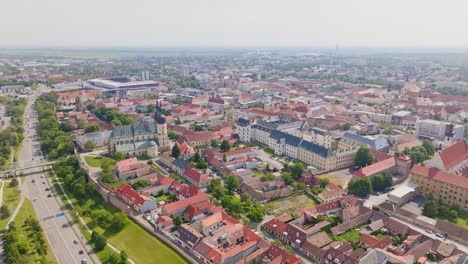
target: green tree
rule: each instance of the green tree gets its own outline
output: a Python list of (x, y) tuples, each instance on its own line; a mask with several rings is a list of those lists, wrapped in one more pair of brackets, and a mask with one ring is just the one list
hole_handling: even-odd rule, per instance
[(111, 252), (107, 259), (106, 264), (119, 264), (121, 263), (121, 259), (119, 255), (117, 253), (113, 252)]
[(305, 169), (304, 168), (303, 164), (299, 162), (298, 162), (289, 167), (291, 174), (296, 180), (300, 178)]
[(229, 151), (231, 147), (229, 143), (225, 140), (223, 140), (220, 146), (220, 150), (221, 152), (225, 152)]
[(103, 235), (99, 234), (98, 235), (95, 240), (94, 242), (96, 250), (99, 251), (103, 250), (107, 244), (107, 241)]
[(374, 162), (374, 159), (372, 155), (371, 150), (369, 147), (365, 146), (361, 146), (356, 153), (354, 161), (355, 161), (355, 165), (362, 167), (368, 166)]
[(437, 216), (439, 211), (438, 204), (434, 199), (426, 198), (426, 200), (423, 207), (423, 215), (433, 218)]
[(15, 178), (14, 178), (10, 181), (9, 186), (12, 187), (18, 186), (18, 180)]
[(128, 259), (128, 256), (126, 252), (122, 250), (120, 253), (120, 264), (126, 264)]
[(238, 180), (236, 176), (234, 175), (228, 175), (225, 180), (227, 191), (228, 189), (229, 194), (233, 194), (233, 193), (239, 186), (240, 185)]
[(113, 159), (116, 161), (120, 161), (125, 159), (125, 155), (121, 152), (118, 151), (114, 153)]
[(387, 135), (391, 135), (392, 133), (393, 132), (389, 129), (385, 129), (382, 133), (382, 134)]
[(177, 143), (172, 147), (171, 153), (172, 157), (177, 158), (175, 159), (179, 158), (179, 157), (181, 153), (180, 154), (180, 149)]
[(227, 192), (227, 191), (221, 180), (222, 179), (216, 178), (214, 179), (213, 179), (208, 183), (207, 190), (211, 195), (217, 199), (221, 199)]
[(321, 178), (319, 179), (320, 185), (321, 188), (325, 188), (329, 183), (330, 182), (328, 178)]
[(96, 148), (96, 144), (93, 142), (95, 141), (89, 140), (87, 141), (86, 142), (84, 146), (86, 150), (94, 150)]
[(86, 126), (85, 131), (87, 133), (97, 132), (101, 130), (100, 126), (98, 125), (100, 124), (95, 123), (91, 123)]
[(11, 214), (9, 209), (5, 204), (0, 207), (0, 219), (4, 219), (8, 218)]
[(122, 230), (125, 225), (127, 219), (127, 215), (125, 213), (121, 212), (118, 212), (114, 213), (111, 224), (111, 228), (115, 231), (119, 231)]
[(372, 185), (370, 180), (369, 177), (364, 177), (364, 178), (356, 180), (357, 179), (353, 179), (349, 182), (348, 187), (348, 192), (356, 195), (360, 197), (364, 197), (369, 194), (372, 193)]
[(108, 158), (104, 158), (101, 160), (101, 164), (100, 166), (103, 172), (111, 172), (115, 165), (115, 161), (112, 159)]
[(179, 226), (182, 224), (183, 224), (183, 220), (182, 216), (178, 215), (174, 217), (173, 220), (174, 225)]
[(423, 142), (422, 148), (423, 147), (426, 151), (427, 155), (432, 156), (435, 154), (435, 149), (434, 145), (428, 140), (426, 138)]
[(455, 210), (450, 210), (448, 214), (447, 215), (448, 220), (452, 222), (455, 222), (457, 220), (458, 216), (458, 212)]
[(212, 141), (211, 139), (211, 147), (216, 148), (219, 146), (218, 142), (217, 141), (213, 139)]

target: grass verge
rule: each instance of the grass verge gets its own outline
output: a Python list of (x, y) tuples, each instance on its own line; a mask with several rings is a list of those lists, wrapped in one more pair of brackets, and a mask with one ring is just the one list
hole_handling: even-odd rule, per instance
[[(6, 181), (2, 184), (4, 184), (3, 189), (3, 195), (2, 200), (3, 198), (3, 203), (1, 204), (5, 204), (8, 207), (10, 214), (14, 214), (13, 213), (17, 206), (20, 200), (20, 191), (18, 190), (18, 186), (9, 187), (9, 180), (7, 183)], [(6, 226), (10, 217), (8, 217), (8, 218), (0, 220), (0, 230), (3, 230)]]
[[(24, 223), (27, 218), (31, 217), (37, 220), (36, 214), (35, 213), (33, 209), (32, 202), (28, 199), (26, 198), (20, 210), (19, 211), (17, 216), (14, 222), (15, 222), (18, 229), (19, 234), (26, 236), (24, 237), (29, 237), (28, 229), (27, 231), (25, 225), (24, 227)], [(49, 264), (50, 263), (57, 263), (57, 261), (47, 240), (45, 238), (47, 245), (47, 253), (46, 258)], [(42, 257), (33, 251), (29, 253), (33, 256), (33, 258), (35, 263), (40, 263)]]

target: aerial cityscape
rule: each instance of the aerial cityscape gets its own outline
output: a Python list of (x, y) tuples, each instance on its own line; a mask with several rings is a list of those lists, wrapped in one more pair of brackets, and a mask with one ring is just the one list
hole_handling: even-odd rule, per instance
[(212, 1), (114, 1), (88, 1), (68, 6), (59, 0), (28, 1), (29, 7), (23, 14), (21, 1), (4, 4), (7, 11), (0, 14), (0, 254), (0, 263), (83, 264), (176, 264), (189, 263), (212, 264), (433, 264), (468, 264), (468, 33), (467, 3), (456, 1), (450, 6), (439, 0), (384, 3), (366, 0), (345, 2), (333, 1), (243, 1), (236, 2)]

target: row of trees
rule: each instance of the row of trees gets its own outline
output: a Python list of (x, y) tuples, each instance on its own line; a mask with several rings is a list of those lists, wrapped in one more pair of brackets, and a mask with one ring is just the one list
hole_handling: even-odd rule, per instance
[(348, 192), (356, 195), (360, 197), (364, 197), (370, 194), (374, 191), (382, 191), (392, 186), (393, 182), (392, 177), (388, 172), (383, 172), (378, 174), (374, 175), (370, 178), (368, 177), (364, 177), (360, 179), (352, 179), (348, 184)]
[(48, 156), (48, 158), (53, 160), (73, 153), (74, 147), (71, 136), (61, 129), (56, 119), (55, 111), (57, 104), (56, 94), (50, 93), (39, 96), (35, 103), (39, 121), (38, 128), (38, 133), (41, 143), (42, 152)]
[(10, 118), (10, 126), (0, 131), (0, 166), (3, 166), (7, 164), (10, 158), (11, 148), (18, 146), (22, 142), (23, 138), (23, 116), (25, 108), (26, 103), (26, 99), (19, 99), (11, 100), (2, 96), (1, 104), (5, 104), (6, 108), (6, 113)]
[(125, 125), (129, 125), (133, 123), (135, 121), (131, 119), (131, 118), (124, 114), (118, 111), (117, 109), (104, 107), (101, 107), (94, 111), (94, 113), (99, 119), (111, 124), (118, 126)]
[[(437, 218), (445, 219), (451, 222), (456, 222), (457, 218), (461, 215), (467, 215), (462, 210), (457, 204), (447, 205), (443, 203), (441, 199), (435, 199), (433, 195), (429, 194), (426, 198), (423, 209), (423, 215), (433, 218), (439, 217)], [(468, 219), (467, 222), (468, 224)]]

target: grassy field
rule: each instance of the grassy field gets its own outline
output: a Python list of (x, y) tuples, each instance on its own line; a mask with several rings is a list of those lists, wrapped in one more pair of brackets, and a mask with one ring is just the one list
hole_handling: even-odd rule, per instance
[[(110, 243), (120, 250), (124, 250), (129, 256), (133, 260), (137, 263), (148, 263), (152, 264), (167, 263), (175, 264), (182, 263), (188, 263), (174, 251), (163, 243), (157, 238), (150, 234), (136, 223), (130, 220), (128, 220), (124, 229), (117, 233), (114, 233), (102, 230), (100, 227), (94, 227), (98, 232), (103, 233)], [(92, 220), (88, 218), (84, 220), (88, 223)]]
[[(133, 260), (137, 263), (188, 263), (172, 249), (164, 244), (157, 238), (129, 219), (123, 229), (117, 233), (104, 230), (98, 226), (92, 225), (92, 219), (89, 217), (83, 217), (84, 220), (89, 227), (93, 230), (103, 234), (107, 238), (108, 242), (120, 250), (124, 250), (128, 254), (129, 258)], [(118, 212), (119, 210), (113, 206), (105, 202), (100, 195), (96, 193), (94, 197), (90, 198), (95, 201), (96, 205), (100, 205), (109, 212)], [(105, 262), (112, 251), (107, 247), (102, 251), (98, 252), (97, 254), (101, 261)], [(56, 181), (54, 185), (65, 204), (69, 207), (71, 206), (65, 201), (64, 196), (59, 187)], [(75, 198), (69, 192), (67, 194), (74, 206), (79, 206)], [(83, 226), (79, 226), (89, 241), (90, 235), (86, 232)]]
[(269, 202), (265, 204), (265, 208), (268, 210), (272, 210), (273, 211), (273, 215), (278, 216), (283, 214), (287, 212), (292, 212), (306, 207), (310, 207), (316, 204), (315, 203), (315, 202), (306, 195), (304, 194), (298, 194), (300, 195), (296, 195), (285, 198), (272, 201)]
[[(8, 209), (12, 215), (19, 202), (20, 198), (20, 191), (19, 191), (17, 186), (11, 187), (9, 186), (9, 182), (4, 182), (3, 191), (3, 195), (2, 200), (3, 198), (3, 204), (7, 205)], [(8, 218), (0, 220), (0, 230), (4, 229), (10, 217), (8, 217)]]
[[(32, 217), (37, 220), (31, 201), (29, 199), (25, 199), (23, 204), (14, 222), (15, 222), (20, 234), (24, 235), (24, 236), (28, 237), (28, 233), (24, 225), (23, 227), (24, 222), (27, 218)], [(47, 248), (48, 248), (46, 257), (49, 262), (53, 263), (57, 263), (57, 262), (51, 248), (50, 247), (46, 239), (45, 238), (45, 233), (44, 235), (44, 239), (45, 239), (47, 244)], [(35, 263), (39, 263), (41, 259), (41, 257), (37, 254), (33, 254), (33, 256)], [(35, 252), (30, 252), (33, 253)]]
[(88, 165), (92, 167), (100, 167), (101, 165), (101, 163), (102, 157), (89, 156), (85, 156), (85, 160)]

